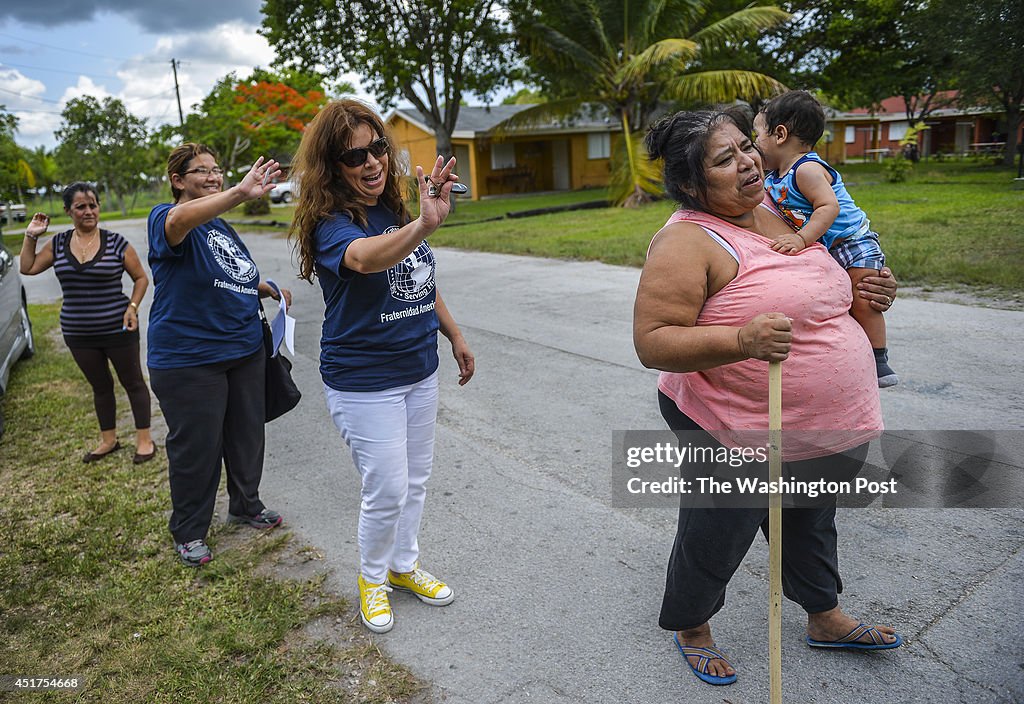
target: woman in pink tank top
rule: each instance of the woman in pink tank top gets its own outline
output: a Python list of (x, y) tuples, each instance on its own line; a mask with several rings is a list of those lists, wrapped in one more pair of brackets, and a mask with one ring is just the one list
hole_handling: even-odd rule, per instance
[[(749, 137), (747, 118), (739, 113), (703, 111), (670, 115), (652, 128), (645, 142), (652, 159), (663, 159), (665, 188), (683, 206), (653, 238), (638, 288), (634, 314), (634, 344), (643, 365), (660, 370), (659, 397), (663, 414), (672, 430), (698, 433), (711, 444), (738, 447), (741, 432), (767, 429), (767, 362), (783, 360), (783, 426), (788, 432), (784, 446), (784, 477), (833, 471), (855, 474), (863, 462), (867, 442), (881, 433), (882, 424), (872, 351), (865, 334), (848, 312), (853, 299), (846, 274), (821, 245), (813, 245), (796, 256), (781, 255), (770, 248), (773, 240), (790, 228), (765, 202), (761, 158)], [(767, 528), (767, 508), (701, 508), (682, 502), (660, 618), (661, 627), (671, 631), (684, 660), (699, 679), (712, 684), (732, 684), (738, 675), (711, 638), (710, 619), (723, 606), (726, 586), (759, 530)], [(843, 588), (838, 568), (834, 499), (823, 506), (783, 509), (784, 593), (808, 612), (807, 643), (815, 647), (888, 650), (903, 642), (889, 626), (870, 627), (844, 614), (837, 599)], [(896, 291), (890, 271), (866, 280), (860, 293), (878, 310), (886, 310)]]

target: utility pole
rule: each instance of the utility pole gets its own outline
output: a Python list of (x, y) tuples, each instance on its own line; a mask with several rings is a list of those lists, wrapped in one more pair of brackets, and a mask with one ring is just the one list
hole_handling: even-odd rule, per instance
[(177, 72), (177, 65), (181, 63), (172, 57), (170, 62), (172, 66), (172, 71), (173, 71), (179, 116), (179, 121), (182, 131), (184, 128), (184, 122), (180, 96)]

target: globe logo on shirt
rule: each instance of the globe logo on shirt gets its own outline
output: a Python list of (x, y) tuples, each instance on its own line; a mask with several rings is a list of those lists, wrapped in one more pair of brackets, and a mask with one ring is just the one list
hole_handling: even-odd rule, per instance
[(434, 288), (434, 274), (435, 264), (434, 255), (425, 240), (403, 260), (388, 270), (388, 278), (393, 298), (403, 301), (419, 301), (428, 295)]
[(211, 229), (207, 237), (207, 243), (217, 262), (224, 270), (228, 274), (239, 283), (246, 283), (252, 281), (258, 274), (256, 266), (248, 256), (231, 237), (217, 230)]

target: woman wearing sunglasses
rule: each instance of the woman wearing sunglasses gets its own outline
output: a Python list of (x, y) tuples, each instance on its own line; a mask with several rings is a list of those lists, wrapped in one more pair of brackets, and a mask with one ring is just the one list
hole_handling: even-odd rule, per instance
[[(228, 522), (270, 529), (281, 523), (281, 515), (267, 509), (258, 496), (264, 457), (264, 349), (258, 297), (278, 297), (270, 286), (260, 281), (259, 272), (241, 238), (219, 215), (244, 202), (268, 194), (272, 179), (280, 173), (277, 162), (258, 159), (239, 184), (223, 192), (223, 173), (211, 148), (188, 142), (171, 151), (166, 169), (175, 203), (155, 205), (148, 220), (149, 256), (155, 290), (149, 325), (148, 358), (151, 386), (160, 403), (169, 430), (166, 442), (172, 509), (169, 525), (180, 560), (190, 566), (199, 566), (213, 558), (206, 539), (213, 515), (222, 459), (226, 470), (229, 501)], [(281, 292), (290, 304), (290, 292)]]
[(438, 390), (437, 330), (449, 339), (459, 370), (459, 386), (468, 382), (474, 374), (474, 358), (435, 286), (433, 253), (425, 240), (450, 214), (454, 160), (437, 159), (427, 178), (418, 166), (419, 216), (413, 219), (402, 199), (402, 173), (381, 117), (365, 105), (352, 99), (329, 103), (306, 128), (292, 170), (300, 186), (291, 234), (297, 241), (301, 278), (320, 281), (326, 305), (321, 344), (321, 371), (328, 408), (361, 477), (361, 507), (358, 520), (360, 617), (371, 632), (388, 632), (395, 623), (387, 593), (394, 589), (409, 591), (428, 605), (443, 606), (454, 600), (454, 590), (420, 567), (417, 538), (432, 461)]

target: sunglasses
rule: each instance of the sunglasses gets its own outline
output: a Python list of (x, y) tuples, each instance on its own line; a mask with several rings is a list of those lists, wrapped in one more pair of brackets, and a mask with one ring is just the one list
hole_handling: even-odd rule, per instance
[(350, 149), (342, 153), (338, 158), (341, 163), (348, 167), (352, 168), (361, 166), (365, 164), (370, 153), (378, 159), (386, 154), (389, 147), (389, 143), (386, 137), (382, 137), (370, 143), (367, 147)]

